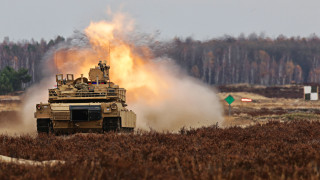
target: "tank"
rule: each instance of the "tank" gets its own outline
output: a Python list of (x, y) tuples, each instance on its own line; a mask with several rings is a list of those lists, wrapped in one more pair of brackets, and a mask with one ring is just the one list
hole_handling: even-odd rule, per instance
[(133, 131), (136, 125), (136, 115), (133, 111), (126, 108), (126, 90), (122, 88), (110, 81), (109, 74), (110, 66), (100, 61), (98, 66), (90, 69), (87, 79), (82, 73), (81, 77), (74, 79), (74, 74), (66, 74), (65, 79), (63, 74), (57, 74), (56, 79), (57, 87), (48, 90), (49, 96), (47, 103), (36, 104), (36, 112), (34, 113), (37, 123), (37, 133), (44, 133), (67, 134), (79, 132), (91, 132), (126, 131), (128, 132)]

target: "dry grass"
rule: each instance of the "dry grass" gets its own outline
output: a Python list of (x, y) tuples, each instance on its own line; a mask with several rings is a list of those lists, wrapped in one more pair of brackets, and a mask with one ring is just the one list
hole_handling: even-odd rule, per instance
[[(226, 127), (238, 125), (239, 126), (245, 126), (260, 123), (264, 123), (268, 121), (286, 121), (294, 119), (301, 119), (316, 120), (320, 118), (320, 101), (306, 101), (302, 98), (298, 99), (272, 98), (268, 98), (257, 94), (244, 92), (231, 92), (229, 93), (219, 93), (220, 101), (224, 108), (225, 116), (225, 120), (224, 124)], [(230, 93), (235, 99), (234, 103), (231, 104), (232, 110), (232, 117), (228, 117), (228, 112), (229, 106), (224, 100)], [(249, 98), (253, 99), (253, 102), (241, 102), (241, 98)]]
[(52, 136), (41, 136), (34, 138), (27, 136), (16, 137), (0, 136), (0, 154), (12, 157), (41, 161), (54, 159), (66, 161), (66, 163), (52, 167), (39, 167), (0, 163), (0, 179), (313, 179), (319, 179), (320, 149), (320, 122), (297, 121), (290, 123), (280, 123), (274, 122), (263, 125), (257, 125), (246, 128), (235, 127), (223, 129), (213, 127), (187, 131), (183, 130), (180, 134), (158, 133), (126, 134), (122, 135), (111, 133), (99, 135), (91, 134), (85, 135), (75, 135), (70, 138), (64, 138)]

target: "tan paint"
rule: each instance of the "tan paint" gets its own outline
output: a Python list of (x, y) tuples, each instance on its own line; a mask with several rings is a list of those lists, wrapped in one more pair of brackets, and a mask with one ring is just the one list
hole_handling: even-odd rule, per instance
[[(135, 128), (136, 124), (136, 114), (132, 111), (125, 108), (126, 96), (126, 90), (111, 82), (109, 82), (109, 69), (111, 68), (103, 63), (97, 67), (90, 69), (89, 75), (89, 79), (82, 77), (73, 80), (73, 74), (68, 74), (67, 77), (70, 76), (66, 81), (58, 77), (59, 76), (63, 78), (62, 74), (57, 75), (57, 82), (58, 87), (54, 89), (49, 89), (49, 98), (48, 103), (44, 104), (40, 103), (41, 109), (36, 109), (35, 118), (40, 119), (50, 119), (54, 130), (74, 130), (79, 131), (86, 130), (102, 130), (104, 119), (113, 118), (113, 120), (121, 119), (121, 128)], [(71, 121), (70, 117), (70, 106), (97, 106), (101, 106), (101, 119), (93, 121)], [(97, 85), (97, 76), (99, 80)], [(103, 73), (100, 68), (104, 69)]]
[(135, 127), (136, 121), (136, 114), (131, 111), (120, 111), (120, 112), (122, 127)]
[(97, 120), (99, 121), (94, 121), (80, 122), (76, 122), (76, 123), (69, 121), (53, 121), (53, 128), (56, 129), (61, 129), (72, 128), (76, 129), (85, 128), (92, 128), (101, 129), (102, 127), (102, 120)]
[(41, 109), (36, 109), (37, 110), (34, 114), (35, 118), (44, 119), (50, 118), (51, 108), (50, 110), (50, 106), (49, 104), (45, 104), (39, 103), (41, 104), (37, 104), (36, 107), (37, 108), (38, 105), (39, 107), (40, 105)]

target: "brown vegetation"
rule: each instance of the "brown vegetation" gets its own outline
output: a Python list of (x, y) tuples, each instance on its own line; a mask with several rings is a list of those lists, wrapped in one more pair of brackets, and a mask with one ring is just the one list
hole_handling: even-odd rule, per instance
[(244, 129), (236, 127), (224, 129), (213, 127), (187, 131), (182, 129), (179, 134), (161, 133), (116, 134), (112, 133), (98, 135), (92, 134), (84, 135), (78, 134), (70, 137), (40, 136), (34, 138), (27, 136), (16, 137), (0, 136), (0, 154), (12, 157), (41, 161), (54, 159), (65, 160), (67, 164), (50, 167), (37, 167), (0, 163), (0, 179), (13, 179), (17, 178), (30, 179), (42, 179), (46, 178), (59, 179), (142, 179), (213, 179), (255, 179), (259, 178), (268, 179), (278, 179), (283, 178), (296, 179), (301, 178), (306, 179), (319, 178), (320, 150), (320, 122), (297, 121), (293, 123), (280, 123), (272, 122), (262, 126), (256, 125)]

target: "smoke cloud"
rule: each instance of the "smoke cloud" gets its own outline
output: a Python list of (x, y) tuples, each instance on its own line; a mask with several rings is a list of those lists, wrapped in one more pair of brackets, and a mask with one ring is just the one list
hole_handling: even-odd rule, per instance
[(150, 103), (150, 99), (143, 96), (143, 95), (129, 104), (129, 105), (138, 115), (137, 127), (144, 130), (148, 130), (150, 129), (162, 132), (163, 131), (176, 132), (182, 128), (196, 128), (214, 125), (218, 122), (220, 125), (223, 120), (222, 111), (216, 92), (208, 86), (186, 75), (171, 61), (162, 59), (160, 62), (153, 62), (157, 65), (157, 69), (154, 72), (161, 77), (162, 81), (166, 81), (169, 86), (160, 90), (157, 96), (153, 96), (154, 100)]

